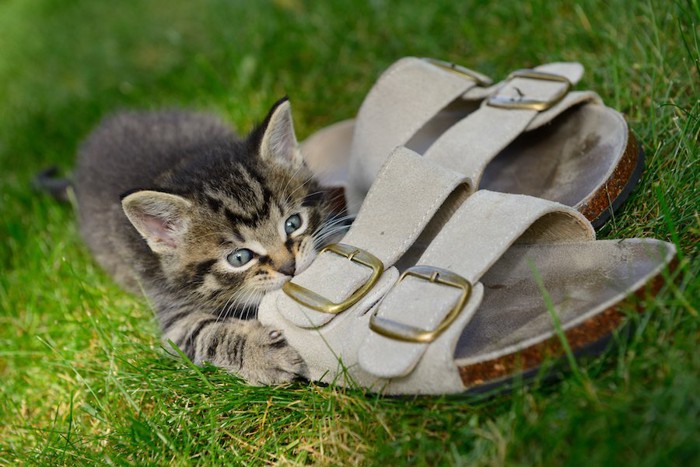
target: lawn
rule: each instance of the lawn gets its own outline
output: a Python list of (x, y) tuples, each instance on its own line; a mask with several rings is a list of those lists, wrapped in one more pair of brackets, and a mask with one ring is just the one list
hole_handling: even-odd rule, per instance
[[(387, 1), (175, 1), (3, 0), (0, 7), (0, 359), (0, 465), (313, 463), (501, 465), (688, 465), (700, 463), (700, 377), (699, 327), (700, 160), (700, 3), (696, 0), (612, 1)], [(432, 56), (453, 61), (498, 78), (515, 69), (560, 60), (581, 61), (587, 71), (578, 89), (595, 89), (609, 105), (623, 112), (647, 151), (647, 168), (629, 200), (599, 234), (600, 238), (649, 236), (675, 242), (679, 249), (679, 265), (659, 293), (641, 301), (649, 312), (634, 320), (633, 335), (602, 357), (582, 363), (578, 372), (566, 372), (558, 384), (534, 384), (488, 398), (382, 398), (357, 390), (301, 384), (280, 388), (254, 388), (214, 368), (199, 369), (164, 355), (147, 301), (122, 292), (95, 264), (78, 236), (73, 209), (31, 190), (31, 178), (48, 164), (71, 169), (77, 145), (103, 115), (120, 108), (194, 107), (219, 113), (243, 133), (263, 118), (270, 105), (284, 94), (290, 96), (300, 139), (337, 120), (353, 117), (377, 75), (400, 56)]]

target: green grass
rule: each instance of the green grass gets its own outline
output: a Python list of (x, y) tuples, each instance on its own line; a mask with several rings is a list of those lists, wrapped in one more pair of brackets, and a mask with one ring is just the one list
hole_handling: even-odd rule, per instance
[[(700, 150), (700, 5), (697, 0), (496, 2), (440, 0), (421, 2), (331, 0), (320, 2), (171, 1), (4, 0), (0, 8), (0, 464), (131, 464), (344, 463), (643, 465), (689, 465), (700, 462), (700, 364), (699, 339)], [(307, 384), (283, 388), (252, 388), (211, 367), (195, 371), (185, 363), (165, 357), (146, 301), (123, 293), (95, 265), (79, 239), (72, 210), (30, 190), (31, 176), (51, 163), (70, 169), (78, 142), (103, 115), (117, 108), (185, 106), (218, 111), (245, 133), (280, 95), (290, 95), (300, 138), (332, 122), (353, 116), (377, 75), (399, 57), (408, 55), (442, 57), (500, 78), (513, 69), (559, 60), (580, 60), (588, 69), (579, 89), (595, 89), (607, 103), (623, 112), (647, 150), (647, 167), (639, 185), (600, 238), (649, 236), (677, 242), (681, 256), (675, 280), (642, 302), (649, 312), (636, 320), (634, 335), (603, 358), (579, 364), (580, 375), (565, 374), (560, 384), (527, 386), (493, 398), (382, 398), (355, 391)]]

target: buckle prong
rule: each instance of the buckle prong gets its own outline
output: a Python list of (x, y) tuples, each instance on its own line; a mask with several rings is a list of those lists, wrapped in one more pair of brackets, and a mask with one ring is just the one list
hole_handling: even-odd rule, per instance
[(431, 266), (414, 266), (403, 272), (394, 287), (406, 278), (410, 276), (430, 282), (460, 289), (462, 294), (457, 302), (435, 329), (427, 330), (408, 325), (392, 320), (377, 316), (381, 307), (381, 303), (376, 307), (370, 319), (370, 328), (375, 332), (383, 336), (400, 341), (416, 343), (431, 343), (451, 325), (459, 315), (465, 306), (471, 295), (472, 285), (468, 280), (448, 270)]
[(515, 98), (498, 95), (491, 96), (486, 102), (489, 106), (506, 109), (519, 109), (541, 111), (547, 110), (555, 105), (563, 99), (572, 88), (572, 83), (565, 76), (533, 70), (527, 69), (513, 71), (505, 80), (507, 82), (517, 78), (523, 78), (543, 81), (558, 82), (566, 85), (560, 91), (549, 99), (545, 100), (524, 98), (522, 92), (516, 88), (519, 98)]
[(318, 253), (330, 252), (344, 257), (353, 262), (367, 267), (373, 270), (371, 275), (364, 284), (346, 299), (338, 303), (333, 302), (308, 289), (290, 281), (285, 283), (282, 290), (291, 298), (302, 305), (320, 312), (332, 314), (337, 314), (347, 309), (356, 303), (365, 295), (369, 292), (382, 274), (384, 270), (384, 265), (378, 258), (366, 251), (356, 247), (340, 243), (328, 245)]

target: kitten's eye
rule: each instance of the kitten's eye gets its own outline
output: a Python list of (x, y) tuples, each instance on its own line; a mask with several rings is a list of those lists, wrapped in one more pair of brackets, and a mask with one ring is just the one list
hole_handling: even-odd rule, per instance
[(230, 253), (227, 257), (227, 261), (234, 267), (242, 267), (253, 259), (254, 254), (251, 250), (247, 249), (238, 249)]
[(302, 220), (299, 214), (294, 214), (288, 218), (285, 222), (284, 228), (287, 235), (291, 234), (300, 228), (302, 224)]

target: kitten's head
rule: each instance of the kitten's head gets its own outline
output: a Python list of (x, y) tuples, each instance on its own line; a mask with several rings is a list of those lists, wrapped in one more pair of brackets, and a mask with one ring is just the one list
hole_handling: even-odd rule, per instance
[(122, 201), (124, 212), (155, 254), (159, 257), (162, 275), (169, 288), (216, 313), (241, 316), (254, 311), (265, 292), (279, 288), (294, 275), (305, 269), (316, 256), (317, 241), (323, 233), (330, 212), (328, 200), (303, 161), (294, 132), (289, 103), (284, 99), (273, 106), (264, 123), (250, 134), (245, 141), (208, 149), (209, 154), (169, 175), (168, 184), (174, 191), (142, 190), (126, 195)]

